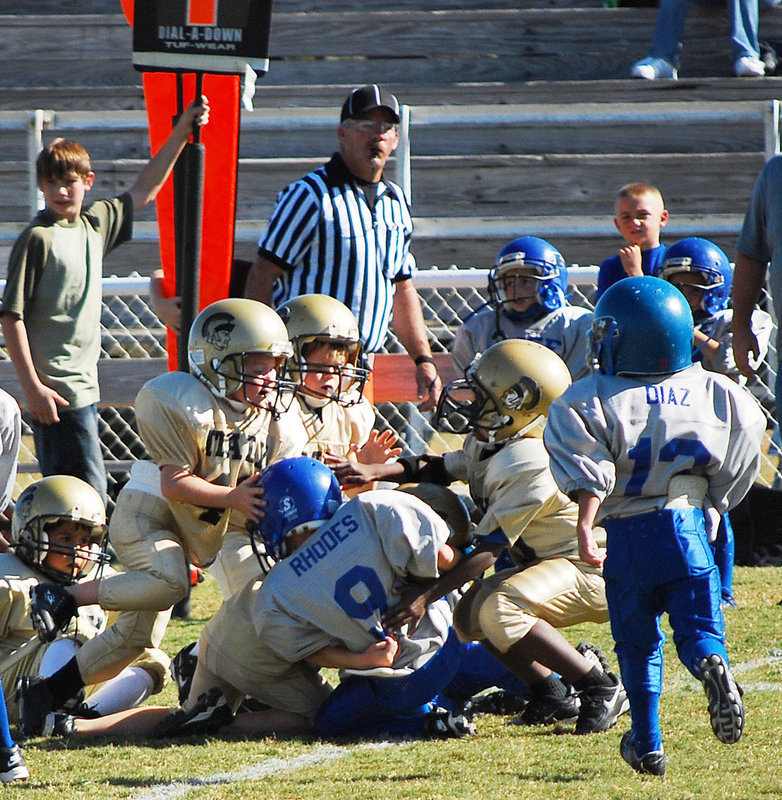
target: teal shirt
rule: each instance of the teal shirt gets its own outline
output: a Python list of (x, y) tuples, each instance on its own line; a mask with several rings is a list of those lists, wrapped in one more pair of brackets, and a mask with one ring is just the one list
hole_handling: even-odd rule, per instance
[(101, 349), (101, 318), (103, 259), (105, 254), (132, 237), (133, 205), (129, 193), (118, 198), (97, 201), (86, 208), (75, 222), (55, 221), (46, 210), (39, 213), (17, 239), (9, 260), (8, 276), (0, 313), (11, 313), (24, 320), (34, 366), (41, 381), (64, 397), (74, 410), (99, 401), (97, 365)]

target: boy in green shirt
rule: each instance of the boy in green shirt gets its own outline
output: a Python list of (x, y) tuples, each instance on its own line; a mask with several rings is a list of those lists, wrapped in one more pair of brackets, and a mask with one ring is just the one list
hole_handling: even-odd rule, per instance
[(106, 474), (100, 445), (97, 409), (99, 394), (97, 366), (101, 347), (102, 268), (104, 255), (132, 237), (133, 213), (155, 199), (195, 126), (207, 124), (209, 109), (206, 98), (202, 96), (183, 113), (165, 144), (146, 165), (131, 188), (118, 197), (83, 206), (95, 179), (87, 151), (78, 143), (57, 138), (39, 154), (36, 164), (38, 185), (44, 195), (45, 207), (19, 236), (10, 255), (6, 287), (0, 308), (0, 320), (8, 352), (17, 371), (30, 415), (41, 475), (70, 474), (88, 482), (106, 498)]

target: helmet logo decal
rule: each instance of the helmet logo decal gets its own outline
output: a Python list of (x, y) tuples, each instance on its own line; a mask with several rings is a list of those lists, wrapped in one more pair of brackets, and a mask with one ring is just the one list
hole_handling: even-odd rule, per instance
[(285, 494), (280, 499), (278, 505), (278, 513), (285, 519), (295, 518), (298, 513), (297, 505), (294, 498), (290, 494)]
[(209, 316), (204, 322), (201, 333), (204, 339), (217, 350), (222, 351), (227, 349), (230, 343), (231, 334), (235, 326), (233, 315), (225, 312), (221, 312)]
[(501, 396), (501, 400), (504, 406), (510, 410), (517, 411), (532, 409), (541, 401), (541, 393), (540, 388), (535, 381), (526, 376), (522, 376), (519, 381), (506, 389)]
[(37, 485), (32, 485), (22, 493), (17, 502), (15, 510), (21, 518), (26, 518), (30, 516), (32, 511), (32, 507), (37, 493), (38, 487)]

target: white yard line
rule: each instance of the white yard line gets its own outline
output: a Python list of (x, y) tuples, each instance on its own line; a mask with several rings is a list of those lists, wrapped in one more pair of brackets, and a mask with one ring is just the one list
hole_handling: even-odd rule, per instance
[[(346, 748), (327, 744), (317, 745), (308, 753), (290, 758), (271, 758), (235, 772), (217, 774), (166, 783), (155, 784), (134, 797), (133, 800), (172, 800), (183, 797), (187, 792), (218, 785), (226, 785), (239, 781), (256, 780), (274, 774), (293, 771), (303, 768), (340, 759), (358, 751), (386, 747), (400, 742), (383, 741), (366, 743), (354, 748)], [(761, 667), (782, 662), (782, 652), (772, 651), (769, 657), (732, 665), (732, 671), (736, 675)], [(688, 676), (681, 676), (665, 682), (664, 691), (680, 691), (700, 688), (699, 684)], [(744, 690), (757, 692), (782, 691), (782, 684), (765, 682), (743, 684)]]
[(318, 745), (309, 753), (290, 758), (270, 758), (238, 771), (157, 784), (136, 795), (133, 800), (171, 800), (182, 797), (189, 791), (220, 785), (226, 785), (238, 781), (257, 780), (267, 776), (309, 767), (342, 758), (359, 750), (386, 747), (395, 743), (389, 742), (380, 742), (363, 744), (357, 748), (348, 748), (331, 745)]

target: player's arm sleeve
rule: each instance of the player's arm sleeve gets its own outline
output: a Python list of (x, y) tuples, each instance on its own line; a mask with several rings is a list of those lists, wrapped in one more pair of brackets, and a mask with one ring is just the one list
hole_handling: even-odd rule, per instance
[(154, 390), (147, 385), (141, 389), (136, 399), (135, 407), (139, 431), (143, 442), (150, 456), (158, 467), (170, 465), (195, 471), (200, 459), (198, 443), (191, 433), (192, 422), (185, 413), (180, 402), (170, 397), (157, 386)]
[(103, 238), (103, 252), (106, 254), (121, 244), (128, 241), (132, 238), (133, 230), (134, 210), (132, 196), (128, 193), (124, 193), (117, 198), (100, 200), (90, 205), (86, 213)]
[(9, 258), (7, 278), (0, 313), (11, 313), (23, 319), (26, 304), (34, 296), (37, 284), (41, 277), (49, 252), (49, 245), (47, 239), (39, 234), (35, 228), (28, 228), (19, 236), (14, 245)]
[[(616, 474), (614, 460), (607, 444), (610, 440), (600, 405), (596, 398), (591, 402), (578, 398), (568, 390), (552, 404), (544, 433), (544, 443), (550, 457), (551, 472), (560, 490), (575, 501), (580, 489), (584, 489), (597, 496), (602, 502), (615, 486)], [(588, 424), (579, 410), (585, 410), (588, 404), (592, 416)]]
[(38, 582), (32, 579), (23, 580), (6, 577), (0, 577), (0, 639), (4, 639), (10, 632), (30, 629), (31, 638), (34, 636), (29, 618), (30, 610), (29, 592), (31, 587)]
[(262, 617), (256, 618), (256, 633), (264, 644), (281, 659), (289, 663), (296, 663), (304, 660), (325, 646), (337, 644), (326, 634), (307, 622), (276, 607), (266, 610)]
[(590, 368), (587, 362), (587, 352), (588, 334), (591, 328), (592, 313), (588, 311), (571, 307), (571, 312), (573, 316), (568, 325), (565, 332), (565, 350), (563, 358), (567, 365), (573, 381), (580, 379), (590, 372)]
[(366, 398), (362, 397), (360, 402), (346, 409), (348, 416), (350, 428), (350, 444), (356, 444), (360, 449), (368, 440), (370, 434), (374, 427), (375, 417), (375, 411), (372, 405)]
[(18, 458), (21, 440), (21, 415), (18, 404), (9, 394), (0, 389), (0, 514), (10, 504), (15, 484)]
[(756, 180), (736, 246), (738, 252), (754, 260), (767, 263), (772, 257), (773, 244), (770, 240), (772, 226), (768, 224), (767, 211), (778, 207), (777, 202), (768, 196), (773, 192), (778, 192), (779, 183), (782, 178), (782, 158), (778, 156), (767, 161)]
[(747, 493), (759, 474), (761, 463), (761, 446), (766, 426), (765, 416), (755, 398), (745, 388), (731, 384), (731, 435), (722, 461), (711, 466), (707, 472), (709, 479), (709, 496), (714, 506), (720, 513), (724, 513), (735, 506)]
[(462, 377), (476, 355), (476, 348), (471, 329), (464, 322), (457, 330), (451, 347), (451, 351), (454, 364)]
[(438, 577), (437, 554), (442, 545), (446, 543), (449, 535), (449, 530), (446, 523), (420, 500), (408, 496), (399, 499), (395, 505), (385, 504), (372, 506), (368, 509), (385, 555), (396, 574), (403, 578), (409, 576), (420, 578), (434, 578)]
[(265, 232), (259, 240), (258, 254), (264, 257), (285, 271), (293, 269), (301, 260), (304, 254), (311, 246), (321, 214), (321, 207), (314, 193), (304, 180), (289, 185), (279, 195)]

